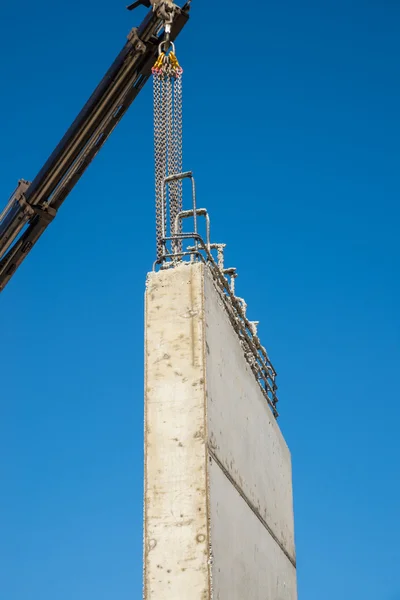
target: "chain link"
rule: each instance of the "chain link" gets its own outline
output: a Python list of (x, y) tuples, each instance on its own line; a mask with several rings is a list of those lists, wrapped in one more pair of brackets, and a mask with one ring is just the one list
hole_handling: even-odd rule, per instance
[[(157, 258), (161, 258), (165, 251), (163, 239), (167, 234), (167, 228), (169, 223), (170, 234), (173, 235), (177, 216), (182, 210), (182, 181), (173, 182), (168, 186), (168, 190), (164, 190), (164, 181), (167, 176), (182, 173), (182, 70), (174, 53), (171, 52), (167, 55), (162, 52), (153, 69), (154, 91), (154, 140), (155, 160), (156, 216)], [(175, 252), (180, 252), (181, 242), (174, 242), (173, 247)]]
[(162, 205), (161, 201), (163, 192), (162, 188), (163, 186), (162, 175), (165, 169), (163, 165), (163, 161), (165, 154), (163, 147), (162, 122), (161, 105), (162, 107), (162, 78), (156, 74), (154, 76), (154, 152), (155, 160), (156, 182), (156, 224), (157, 246), (157, 259), (162, 255), (162, 245), (161, 243), (163, 227), (163, 222)]
[[(174, 130), (175, 142), (174, 147), (175, 151), (174, 164), (175, 173), (181, 173), (183, 169), (183, 139), (182, 141), (183, 133), (182, 102), (182, 75), (181, 73), (175, 78), (174, 85), (174, 98), (175, 102), (174, 107)], [(182, 211), (183, 207), (183, 199), (182, 180), (176, 181), (175, 196), (176, 215)], [(182, 251), (182, 240), (177, 241), (175, 250), (177, 253)], [(182, 233), (182, 223), (180, 220), (178, 227), (178, 233)]]

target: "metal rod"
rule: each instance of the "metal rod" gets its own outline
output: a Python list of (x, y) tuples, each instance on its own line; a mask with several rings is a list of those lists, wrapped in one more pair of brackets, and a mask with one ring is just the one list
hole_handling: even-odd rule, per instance
[[(201, 208), (196, 210), (196, 216), (204, 216), (206, 220), (206, 233), (207, 245), (209, 252), (211, 249), (211, 245), (210, 240), (211, 236), (210, 227), (210, 219), (207, 209)], [(181, 211), (177, 216), (175, 220), (174, 229), (175, 236), (177, 236), (179, 232), (179, 221), (186, 218), (194, 217), (194, 210), (188, 210), (184, 211)]]
[[(200, 249), (191, 249), (190, 252), (181, 252), (175, 256), (174, 254), (165, 255), (159, 258), (154, 264), (153, 268), (155, 269), (157, 265), (162, 264), (167, 260), (173, 261), (176, 256), (182, 257), (196, 255), (199, 259), (210, 267), (216, 280), (220, 285), (224, 293), (225, 302), (229, 302), (226, 307), (234, 325), (237, 328), (242, 340), (246, 343), (252, 358), (249, 363), (256, 376), (262, 391), (275, 417), (279, 416), (276, 406), (278, 399), (276, 395), (277, 387), (275, 382), (276, 372), (271, 363), (265, 349), (261, 345), (257, 336), (253, 336), (253, 330), (252, 323), (247, 319), (240, 301), (231, 291), (229, 283), (220, 270), (218, 266), (200, 235), (194, 233), (190, 234), (185, 234), (181, 233), (169, 238), (165, 238), (165, 242), (177, 239), (192, 239), (198, 242)], [(229, 312), (233, 309), (234, 313)], [(205, 256), (201, 253), (204, 252)]]
[(165, 178), (165, 183), (170, 183), (175, 181), (182, 180), (188, 178), (193, 179), (193, 175), (192, 171), (188, 171), (183, 173), (171, 175)]

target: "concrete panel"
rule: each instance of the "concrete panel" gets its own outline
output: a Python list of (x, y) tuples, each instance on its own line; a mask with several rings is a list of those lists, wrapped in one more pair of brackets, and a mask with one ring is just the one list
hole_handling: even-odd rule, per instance
[(212, 581), (213, 589), (213, 600), (297, 600), (296, 569), (265, 529), (263, 525), (236, 489), (230, 483), (218, 465), (213, 460), (210, 465), (211, 535), (213, 554)]
[(144, 593), (147, 600), (297, 600), (290, 453), (254, 376), (245, 359), (238, 337), (229, 320), (207, 268), (202, 264), (184, 265), (149, 276), (146, 295), (145, 488)]
[(205, 311), (207, 356), (206, 363), (208, 407), (208, 432), (210, 449), (234, 482), (241, 490), (288, 556), (295, 562), (294, 529), (292, 487), (291, 456), (278, 425), (269, 408), (254, 375), (244, 357), (239, 339), (230, 322), (207, 268), (205, 274)]
[(187, 265), (149, 276), (146, 294), (146, 361), (145, 442), (145, 502), (144, 595), (146, 600), (209, 600), (209, 545), (207, 503), (207, 463), (205, 437), (205, 422), (203, 274), (202, 265), (196, 264), (192, 266)]

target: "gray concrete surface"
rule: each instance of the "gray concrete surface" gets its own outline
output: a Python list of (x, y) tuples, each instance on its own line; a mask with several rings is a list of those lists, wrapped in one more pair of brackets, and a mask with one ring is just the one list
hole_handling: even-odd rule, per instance
[(213, 453), (245, 495), (250, 503), (272, 531), (285, 552), (295, 561), (291, 460), (288, 448), (277, 423), (268, 406), (250, 367), (243, 357), (243, 352), (237, 335), (233, 329), (216, 291), (213, 281), (206, 270), (205, 286), (206, 362), (208, 406), (208, 428), (209, 444)]
[(146, 600), (201, 599), (209, 599), (209, 577), (208, 556), (209, 552), (206, 460), (203, 307), (203, 272), (197, 264), (149, 275), (146, 294), (145, 337), (145, 429), (144, 594)]
[(228, 319), (217, 289), (203, 264), (192, 264), (149, 275), (146, 294), (145, 486), (144, 597), (148, 600), (297, 600), (290, 454), (279, 428), (245, 359), (237, 336)]
[(285, 600), (297, 598), (296, 583), (296, 569), (267, 530), (264, 523), (257, 517), (256, 512), (249, 508), (247, 501), (241, 490), (233, 485), (215, 461), (211, 460), (209, 468), (209, 476), (211, 496), (210, 509), (211, 539), (213, 558), (212, 578), (213, 600)]

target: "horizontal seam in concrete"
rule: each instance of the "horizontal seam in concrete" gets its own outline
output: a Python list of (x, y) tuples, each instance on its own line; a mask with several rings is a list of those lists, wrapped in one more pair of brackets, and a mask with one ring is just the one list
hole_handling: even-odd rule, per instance
[(288, 552), (274, 533), (271, 528), (261, 515), (255, 506), (251, 502), (244, 493), (232, 477), (231, 475), (223, 465), (208, 444), (208, 450), (209, 454), (245, 502), (274, 540), (288, 559), (292, 565), (296, 568), (296, 561)]

